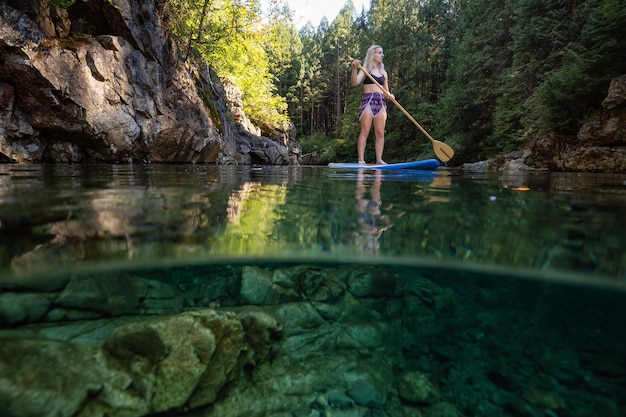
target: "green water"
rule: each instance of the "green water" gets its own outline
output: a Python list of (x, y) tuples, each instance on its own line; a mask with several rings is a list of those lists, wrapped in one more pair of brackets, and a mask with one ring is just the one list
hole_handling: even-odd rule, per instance
[(0, 166), (0, 405), (3, 416), (339, 416), (428, 417), (453, 416), (626, 416), (626, 250), (626, 219), (626, 176), (535, 173), (484, 173), (441, 169), (434, 173), (382, 174), (333, 171), (318, 167), (92, 166)]
[(219, 257), (312, 257), (316, 259), (369, 260), (377, 256), (408, 263), (415, 261), (455, 263), (457, 267), (494, 266), (537, 272), (541, 271), (583, 274), (590, 279), (606, 279), (622, 282), (626, 276), (626, 219), (623, 215), (626, 205), (626, 175), (523, 173), (485, 173), (441, 170), (433, 174), (381, 174), (333, 171), (320, 167), (91, 166), (26, 166), (0, 165), (0, 271), (11, 274), (105, 262), (132, 263), (171, 260), (209, 260)]

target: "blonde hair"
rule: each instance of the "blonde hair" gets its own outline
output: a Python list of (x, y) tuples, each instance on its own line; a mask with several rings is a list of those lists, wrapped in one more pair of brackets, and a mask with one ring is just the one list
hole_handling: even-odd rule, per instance
[[(378, 45), (373, 45), (368, 48), (365, 59), (364, 58), (364, 63), (363, 67), (370, 73), (371, 73), (375, 66), (373, 59), (374, 59), (374, 55), (377, 49), (382, 49), (382, 47)], [(385, 72), (383, 63), (380, 63), (380, 65), (378, 68), (382, 74), (386, 73)]]

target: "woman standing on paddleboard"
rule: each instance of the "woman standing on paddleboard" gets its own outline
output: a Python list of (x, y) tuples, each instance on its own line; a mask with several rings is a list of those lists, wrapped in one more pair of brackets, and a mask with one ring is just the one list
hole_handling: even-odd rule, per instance
[[(363, 70), (357, 72), (362, 62), (358, 60), (353, 60), (352, 65), (351, 79), (353, 87), (363, 83), (364, 94), (362, 98), (359, 113), (359, 119), (361, 128), (357, 143), (358, 164), (365, 164), (364, 155), (368, 136), (372, 125), (374, 126), (376, 164), (386, 164), (382, 158), (384, 147), (384, 134), (387, 115), (386, 110), (385, 95), (381, 89), (369, 78)], [(388, 75), (384, 68), (383, 59), (384, 55), (382, 47), (378, 45), (373, 45), (368, 48), (363, 67), (378, 83), (384, 87), (385, 91), (389, 91), (388, 82)], [(388, 97), (395, 98), (391, 93)]]

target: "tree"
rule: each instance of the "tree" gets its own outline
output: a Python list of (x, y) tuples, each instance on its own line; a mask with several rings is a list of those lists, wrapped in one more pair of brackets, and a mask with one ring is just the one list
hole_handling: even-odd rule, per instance
[[(289, 32), (289, 15), (281, 15), (278, 8), (274, 9), (274, 19), (269, 23), (264, 23), (261, 18), (258, 0), (170, 0), (169, 7), (172, 28), (186, 57), (192, 49), (199, 52), (203, 59), (209, 63), (220, 77), (231, 82), (241, 90), (244, 110), (253, 123), (262, 127), (269, 127), (287, 120), (285, 99), (277, 92), (277, 78), (287, 67), (292, 52), (290, 43), (284, 42), (283, 35)], [(289, 13), (288, 9), (282, 9), (282, 13)]]
[(511, 13), (505, 0), (458, 0), (454, 12), (456, 18), (450, 50), (450, 59), (445, 81), (442, 86), (437, 113), (437, 117), (440, 121), (438, 135), (455, 144), (458, 159), (477, 160), (493, 156), (497, 151), (485, 141), (493, 132), (493, 119), (497, 100), (500, 94), (502, 82), (502, 74), (511, 66), (510, 38)]
[(556, 25), (552, 35), (553, 40), (551, 54), (543, 61), (548, 63), (557, 62), (544, 70), (540, 82), (527, 101), (527, 123), (533, 123), (542, 131), (557, 131), (563, 133), (576, 134), (584, 116), (598, 107), (605, 95), (611, 79), (617, 75), (626, 73), (626, 52), (622, 46), (626, 37), (626, 3), (619, 0), (589, 0), (577, 2), (574, 9), (568, 3), (561, 4), (560, 14), (556, 18), (569, 22), (566, 30), (562, 29), (563, 24)]

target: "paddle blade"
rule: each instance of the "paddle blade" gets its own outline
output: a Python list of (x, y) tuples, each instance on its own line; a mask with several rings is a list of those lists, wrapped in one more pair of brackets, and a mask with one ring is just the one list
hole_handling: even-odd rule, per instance
[(450, 160), (454, 155), (454, 150), (448, 145), (442, 142), (435, 140), (432, 141), (434, 151), (436, 155), (442, 162), (446, 162)]

